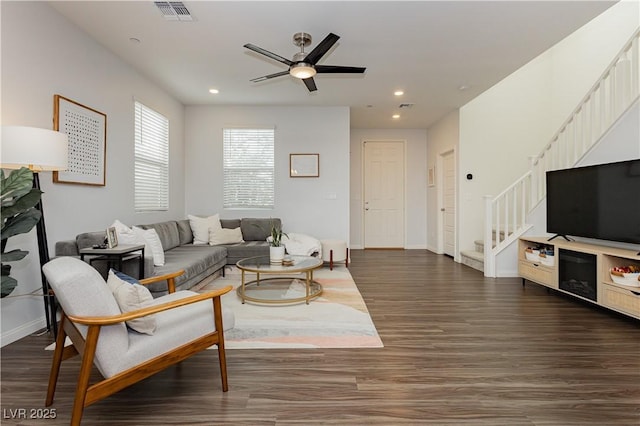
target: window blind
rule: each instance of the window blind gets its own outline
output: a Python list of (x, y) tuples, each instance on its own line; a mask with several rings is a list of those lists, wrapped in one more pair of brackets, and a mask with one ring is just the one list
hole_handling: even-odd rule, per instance
[(169, 157), (168, 153), (169, 143), (169, 121), (166, 117), (138, 102), (135, 102), (135, 133), (134, 137), (135, 149), (135, 212), (147, 211), (168, 210), (169, 206)]
[(224, 177), (223, 194), (223, 207), (228, 208), (274, 208), (274, 128), (224, 128), (223, 133), (223, 173)]

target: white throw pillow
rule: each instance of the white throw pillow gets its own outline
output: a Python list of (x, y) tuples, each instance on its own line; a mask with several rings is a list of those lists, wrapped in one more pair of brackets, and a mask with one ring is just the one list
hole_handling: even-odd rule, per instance
[(119, 244), (143, 244), (144, 240), (134, 233), (133, 229), (132, 229), (118, 220), (117, 220), (110, 226), (115, 228)]
[(149, 253), (153, 258), (154, 266), (163, 266), (165, 263), (165, 256), (161, 241), (155, 229), (143, 229), (134, 226), (132, 229), (136, 236), (144, 242), (145, 246), (145, 258)]
[(209, 244), (213, 246), (215, 245), (230, 244), (239, 243), (243, 242), (241, 228), (240, 227), (232, 229), (225, 228), (215, 229), (210, 229), (209, 236)]
[(208, 217), (200, 217), (191, 215), (187, 215), (190, 222), (190, 226), (194, 237), (193, 244), (209, 244), (209, 236), (210, 230), (217, 230), (222, 229), (219, 217), (219, 213)]
[[(132, 284), (118, 277), (114, 271), (110, 270), (108, 276), (107, 283), (122, 312), (124, 313), (144, 308), (150, 305), (153, 300), (151, 293), (147, 288), (139, 284)], [(153, 315), (146, 316), (125, 322), (129, 327), (138, 332), (153, 335), (156, 329), (156, 321)]]

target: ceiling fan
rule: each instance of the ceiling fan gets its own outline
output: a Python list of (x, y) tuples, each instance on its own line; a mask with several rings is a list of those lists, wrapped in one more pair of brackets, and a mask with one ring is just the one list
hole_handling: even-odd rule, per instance
[(338, 40), (340, 38), (338, 35), (331, 33), (324, 38), (311, 52), (307, 53), (303, 49), (311, 43), (312, 37), (308, 33), (300, 32), (293, 35), (293, 42), (296, 46), (300, 47), (301, 51), (295, 54), (292, 60), (287, 59), (283, 57), (251, 44), (245, 44), (244, 47), (268, 57), (289, 66), (288, 70), (260, 77), (250, 80), (252, 82), (258, 82), (289, 74), (294, 77), (302, 80), (310, 92), (316, 91), (317, 89), (313, 76), (320, 73), (349, 73), (354, 74), (363, 73), (367, 69), (363, 67), (340, 66), (330, 65), (317, 65), (317, 63)]

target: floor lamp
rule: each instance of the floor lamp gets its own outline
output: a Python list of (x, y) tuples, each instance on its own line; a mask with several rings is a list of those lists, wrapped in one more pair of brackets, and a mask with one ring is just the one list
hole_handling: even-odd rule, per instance
[[(39, 172), (65, 170), (67, 167), (68, 139), (66, 134), (51, 130), (31, 127), (15, 126), (2, 126), (0, 142), (1, 146), (0, 167), (4, 169), (18, 169), (22, 167), (28, 167), (33, 173), (33, 187), (40, 189)], [(49, 255), (42, 198), (35, 207), (43, 214), (41, 218), (36, 225), (42, 286), (47, 327), (48, 332), (53, 329), (54, 335), (57, 334), (56, 308), (54, 299), (42, 270), (42, 266), (50, 260)]]

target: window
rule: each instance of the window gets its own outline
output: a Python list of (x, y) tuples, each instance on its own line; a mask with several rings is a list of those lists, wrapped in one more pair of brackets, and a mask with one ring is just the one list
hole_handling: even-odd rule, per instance
[(135, 133), (134, 137), (135, 145), (135, 211), (140, 212), (147, 211), (168, 210), (169, 206), (169, 157), (168, 153), (169, 141), (169, 122), (167, 118), (153, 110), (138, 102), (135, 102)]
[(225, 208), (274, 208), (274, 128), (234, 128), (232, 129), (223, 129), (223, 171), (224, 175), (223, 204)]

